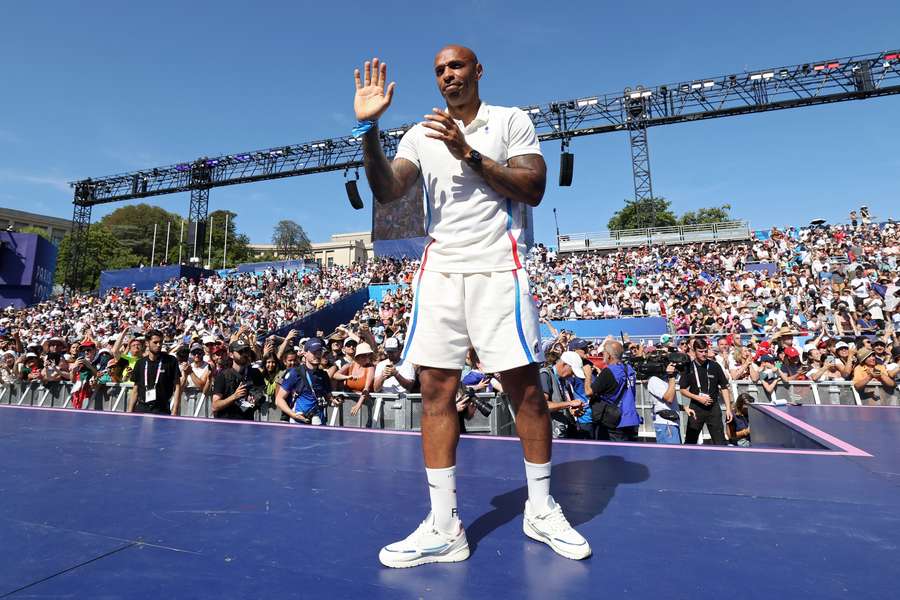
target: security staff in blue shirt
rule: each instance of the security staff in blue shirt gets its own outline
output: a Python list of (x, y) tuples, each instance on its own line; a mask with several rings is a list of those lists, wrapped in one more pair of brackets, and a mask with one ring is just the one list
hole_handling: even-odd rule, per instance
[(276, 392), (275, 401), (276, 405), (282, 412), (284, 418), (292, 422), (319, 425), (326, 424), (325, 405), (332, 402), (330, 379), (326, 371), (320, 367), (325, 350), (325, 343), (319, 338), (310, 338), (304, 345), (304, 356), (301, 364), (286, 371)]
[(598, 378), (596, 399), (615, 405), (621, 410), (621, 417), (617, 427), (611, 428), (598, 422), (597, 439), (613, 441), (637, 441), (640, 418), (637, 412), (635, 392), (636, 388), (636, 373), (630, 365), (625, 364), (621, 361), (624, 351), (623, 345), (619, 342), (614, 340), (608, 340), (604, 346), (604, 359), (607, 365)]

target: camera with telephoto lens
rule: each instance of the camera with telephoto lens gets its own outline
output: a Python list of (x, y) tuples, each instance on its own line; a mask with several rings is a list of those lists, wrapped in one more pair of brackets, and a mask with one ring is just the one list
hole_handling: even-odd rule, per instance
[(467, 402), (472, 403), (479, 412), (485, 417), (489, 417), (493, 409), (493, 405), (487, 400), (482, 398), (478, 398), (474, 389), (470, 388), (466, 388), (466, 394)]
[(316, 399), (315, 404), (306, 411), (302, 412), (303, 417), (309, 421), (311, 421), (313, 417), (326, 410), (329, 405), (328, 400), (317, 396)]
[(669, 364), (674, 364), (677, 374), (683, 374), (686, 370), (691, 360), (689, 355), (679, 352), (657, 351), (644, 356), (626, 356), (624, 359), (626, 363), (632, 366), (640, 379), (648, 379), (655, 376), (663, 379), (667, 378), (666, 370)]
[(245, 411), (255, 407), (261, 406), (266, 401), (266, 389), (264, 385), (255, 385), (251, 377), (246, 376), (241, 380), (241, 385), (245, 385), (247, 389), (247, 393), (244, 397), (240, 399), (240, 403), (241, 409)]

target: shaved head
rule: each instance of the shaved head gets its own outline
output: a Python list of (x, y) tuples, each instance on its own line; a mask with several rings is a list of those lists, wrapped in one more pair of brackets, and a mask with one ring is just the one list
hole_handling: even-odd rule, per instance
[(469, 48), (458, 45), (447, 45), (438, 52), (434, 60), (434, 71), (438, 88), (451, 111), (460, 111), (474, 115), (477, 111), (480, 104), (478, 89), (478, 80), (482, 77), (483, 69), (474, 51)]
[(451, 44), (443, 47), (436, 55), (435, 60), (435, 64), (438, 64), (439, 57), (446, 52), (452, 52), (454, 56), (477, 64), (478, 62), (477, 56), (473, 50), (467, 47), (459, 45)]

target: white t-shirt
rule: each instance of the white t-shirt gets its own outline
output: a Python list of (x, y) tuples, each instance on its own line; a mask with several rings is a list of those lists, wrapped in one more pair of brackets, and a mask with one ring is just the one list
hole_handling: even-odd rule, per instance
[[(202, 362), (198, 368), (192, 361), (191, 366), (193, 373), (198, 379), (202, 379), (210, 373), (210, 367), (206, 362)], [(187, 389), (198, 389), (197, 385), (189, 374), (185, 387)]]
[(666, 410), (672, 410), (677, 412), (680, 410), (677, 393), (669, 404), (662, 399), (668, 388), (668, 384), (658, 377), (653, 376), (647, 381), (647, 390), (654, 402), (654, 424), (675, 425), (676, 423), (662, 418), (657, 414), (661, 411)]
[[(401, 361), (397, 363), (394, 363), (397, 371), (403, 378), (412, 381), (415, 379), (415, 367), (410, 361)], [(397, 393), (409, 391), (399, 383), (394, 375), (383, 382), (381, 393)], [(383, 374), (386, 367), (391, 361), (386, 359), (381, 361), (376, 365), (375, 378), (379, 377)]]
[[(425, 190), (425, 229), (431, 239), (423, 255), (422, 269), (434, 271), (464, 273), (508, 271), (522, 268), (526, 254), (524, 238), (528, 208), (523, 202), (505, 198), (492, 188), (462, 160), (455, 159), (442, 141), (426, 137), (430, 130), (418, 124), (404, 134), (397, 149), (396, 158), (406, 159), (418, 167), (423, 178)], [(467, 127), (460, 121), (456, 121), (468, 144), (484, 156), (505, 166), (510, 158), (523, 155), (541, 155), (538, 137), (530, 118), (519, 108), (492, 106), (482, 103), (475, 118)]]
[(858, 298), (864, 299), (868, 297), (869, 293), (870, 283), (867, 278), (863, 277), (864, 278), (853, 278), (851, 281), (850, 286), (853, 290), (854, 295)]

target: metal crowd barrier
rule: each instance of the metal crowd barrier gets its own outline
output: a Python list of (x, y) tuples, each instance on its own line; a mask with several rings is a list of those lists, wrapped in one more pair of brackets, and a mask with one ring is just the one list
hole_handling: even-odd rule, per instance
[[(355, 416), (350, 413), (358, 394), (342, 393), (344, 400), (340, 405), (327, 407), (328, 426), (410, 431), (421, 430), (422, 394), (394, 394), (372, 393)], [(755, 402), (770, 402), (780, 400), (798, 404), (863, 406), (865, 402), (850, 381), (804, 382), (779, 383), (772, 394), (767, 394), (761, 383), (740, 379), (731, 383), (732, 401), (741, 393), (749, 393)], [(72, 383), (64, 382), (44, 385), (37, 383), (18, 382), (0, 385), (0, 404), (54, 408), (74, 408), (71, 401)], [(467, 433), (512, 436), (516, 434), (514, 409), (505, 394), (479, 393), (478, 397), (487, 400), (494, 408), (487, 417), (476, 410), (474, 418), (465, 422)], [(131, 383), (113, 384), (95, 386), (91, 398), (84, 403), (83, 409), (122, 412), (126, 410)], [(636, 408), (642, 420), (638, 433), (641, 438), (655, 438), (653, 406), (645, 381), (639, 381), (636, 390)], [(212, 418), (211, 396), (185, 390), (181, 403), (181, 416)], [(890, 391), (878, 384), (871, 384), (869, 390), (877, 400), (877, 405), (900, 406), (900, 389)], [(254, 415), (257, 421), (278, 422), (282, 420), (282, 413), (272, 402), (266, 401)], [(681, 412), (682, 433), (686, 425), (686, 414)], [(686, 404), (685, 399), (677, 392), (679, 403)]]

